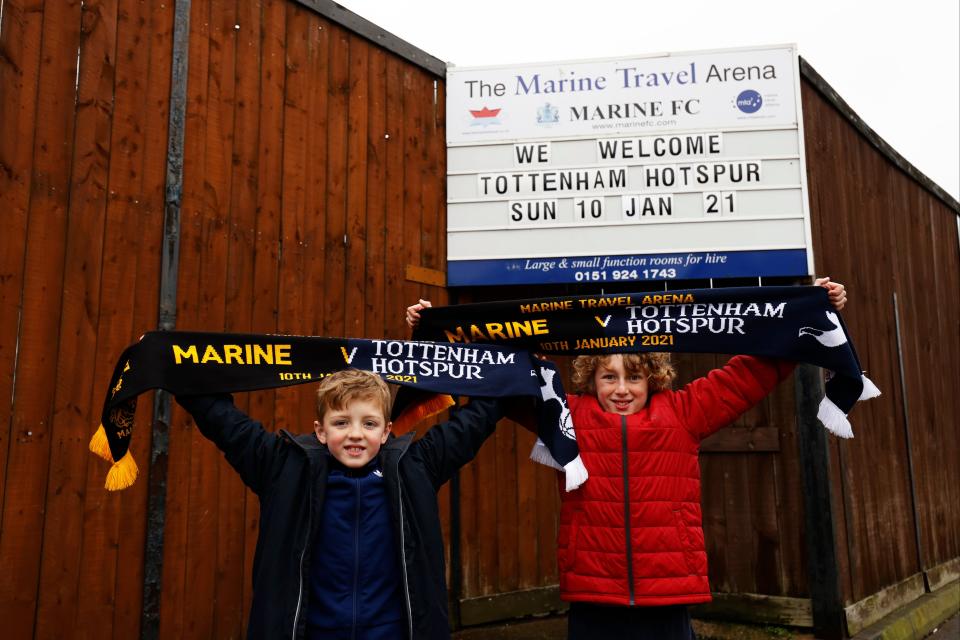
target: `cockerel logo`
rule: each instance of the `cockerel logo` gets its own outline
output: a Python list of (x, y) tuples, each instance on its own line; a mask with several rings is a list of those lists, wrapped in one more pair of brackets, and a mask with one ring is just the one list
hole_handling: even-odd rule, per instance
[(828, 311), (826, 313), (828, 319), (834, 328), (829, 330), (825, 330), (812, 327), (802, 327), (799, 331), (798, 337), (806, 335), (812, 336), (822, 345), (828, 347), (836, 347), (847, 343), (847, 338), (843, 329), (835, 313)]
[(560, 408), (559, 418), (557, 420), (562, 434), (566, 437), (572, 440), (576, 440), (569, 409), (562, 391), (558, 392), (554, 380), (558, 371), (553, 369), (541, 366), (540, 371), (543, 382), (540, 386), (542, 398), (545, 404), (552, 402), (556, 402)]

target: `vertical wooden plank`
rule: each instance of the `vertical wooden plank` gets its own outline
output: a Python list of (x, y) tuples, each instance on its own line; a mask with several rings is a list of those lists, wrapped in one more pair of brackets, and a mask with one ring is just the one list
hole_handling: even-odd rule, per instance
[(0, 558), (5, 558), (4, 571), (0, 573), (0, 619), (5, 620), (5, 631), (14, 636), (28, 636), (32, 633), (40, 569), (40, 557), (51, 444), (51, 422), (55, 389), (47, 382), (55, 379), (59, 344), (59, 313), (51, 313), (51, 303), (58, 312), (64, 274), (67, 214), (74, 125), (76, 55), (79, 44), (80, 1), (44, 4), (41, 53), (38, 80), (33, 158), (28, 207), (19, 333), (16, 343), (19, 355), (14, 373), (13, 403), (6, 462), (6, 479), (3, 510), (0, 522)]
[[(184, 237), (185, 247), (193, 240), (199, 248), (200, 258), (199, 278), (183, 287), (184, 313), (180, 326), (222, 330), (224, 326), (228, 263), (228, 230), (233, 144), (235, 75), (236, 6), (233, 0), (210, 0), (208, 19), (209, 55), (206, 81), (207, 91), (205, 105), (202, 180), (194, 184), (203, 190), (195, 193), (193, 204), (201, 209), (200, 227)], [(231, 534), (222, 529), (217, 504), (220, 479), (225, 477), (225, 461), (219, 451), (193, 428), (188, 514), (184, 630), (189, 636), (214, 637), (216, 607), (219, 602), (218, 558), (219, 540)], [(187, 306), (190, 299), (195, 301), (193, 310)]]
[[(438, 113), (440, 106), (437, 94), (443, 88), (432, 75), (420, 72), (417, 95), (421, 101), (423, 111), (422, 134), (424, 139), (421, 172), (421, 200), (422, 204), (421, 253), (413, 264), (439, 270), (446, 256), (441, 256), (440, 251), (445, 244), (441, 242), (440, 235), (441, 226), (440, 218), (445, 212), (445, 180), (440, 180), (440, 176), (445, 176), (445, 141), (443, 137), (442, 121)], [(442, 139), (444, 144), (438, 144)]]
[(534, 464), (536, 479), (536, 520), (538, 527), (537, 540), (538, 586), (545, 586), (557, 584), (559, 580), (556, 550), (559, 521), (559, 491), (565, 490), (559, 481), (562, 476), (554, 470), (539, 464)]
[[(515, 546), (517, 559), (517, 588), (526, 589), (539, 586), (538, 557), (537, 551), (539, 534), (537, 523), (537, 497), (536, 464), (529, 459), (529, 453), (535, 442), (535, 436), (527, 430), (511, 424), (510, 428), (514, 430), (516, 435), (516, 457), (515, 461), (517, 489), (517, 511), (518, 515), (517, 538)], [(497, 428), (502, 429), (507, 426), (504, 420)], [(549, 495), (541, 498), (548, 499)]]
[(386, 217), (391, 214), (386, 208), (387, 149), (389, 142), (387, 124), (388, 95), (386, 54), (380, 49), (372, 48), (368, 64), (369, 92), (367, 137), (366, 188), (366, 236), (364, 296), (364, 336), (373, 338), (387, 336), (387, 326), (401, 328), (402, 308), (386, 308), (385, 274), (386, 266)]
[(518, 521), (517, 450), (515, 438), (516, 430), (512, 424), (506, 422), (495, 431), (494, 442), (487, 442), (496, 446), (496, 474), (495, 491), (497, 499), (494, 513), (496, 520), (496, 534), (498, 558), (496, 581), (498, 592), (515, 591), (518, 586), (518, 560), (517, 555), (518, 535)]
[(499, 497), (497, 493), (500, 488), (498, 481), (499, 448), (496, 444), (496, 434), (480, 451), (476, 459), (476, 482), (475, 493), (470, 498), (476, 506), (477, 511), (475, 527), (476, 533), (477, 556), (475, 569), (477, 580), (476, 591), (463, 595), (468, 596), (488, 595), (498, 592), (499, 564), (500, 559), (499, 546), (502, 542), (498, 536), (498, 507)]
[(746, 453), (748, 489), (751, 493), (750, 501), (753, 508), (754, 538), (754, 588), (751, 593), (778, 595), (782, 594), (781, 573), (781, 555), (777, 515), (776, 483), (774, 467), (774, 454), (760, 454)]
[[(324, 282), (326, 251), (324, 239), (326, 221), (328, 108), (328, 79), (330, 23), (317, 16), (308, 13), (305, 60), (303, 71), (308, 86), (304, 94), (305, 122), (305, 146), (306, 160), (303, 179), (304, 199), (303, 235), (302, 240), (305, 248), (301, 277), (305, 291), (315, 292), (305, 296), (300, 308), (302, 315), (298, 329), (302, 333), (322, 334), (324, 318), (329, 302), (325, 292), (318, 285)], [(313, 394), (301, 393), (301, 418), (312, 418)], [(284, 133), (297, 134), (290, 130)]]
[[(311, 78), (309, 72), (310, 16), (304, 10), (291, 6), (285, 15), (286, 20), (283, 143), (282, 202), (280, 224), (281, 238), (277, 328), (280, 333), (303, 333), (299, 329), (304, 319), (305, 290), (313, 284), (304, 279), (306, 261), (308, 258), (306, 224), (307, 211), (306, 174), (309, 150), (307, 142), (310, 127), (308, 119)], [(300, 390), (296, 387), (276, 390), (275, 419), (277, 428), (298, 429), (301, 399)]]
[[(4, 3), (3, 23), (0, 27), (0, 84), (4, 89), (0, 96), (0, 120), (9, 131), (20, 131), (22, 135), (5, 135), (0, 138), (0, 205), (5, 233), (0, 234), (0, 397), (11, 398), (13, 390), (18, 347), (29, 201), (32, 179), (31, 171), (33, 154), (42, 30), (42, 3), (23, 0), (10, 0)], [(3, 401), (0, 405), (0, 460), (6, 465), (10, 443), (18, 437), (12, 430), (12, 404)], [(6, 474), (0, 474), (0, 518), (5, 504)], [(0, 590), (0, 599), (6, 598), (6, 592)]]
[[(431, 195), (436, 222), (433, 243), (435, 247), (433, 257), (422, 264), (442, 272), (445, 280), (446, 266), (446, 173), (447, 169), (446, 160), (445, 83), (440, 79), (427, 77), (435, 83), (434, 95), (435, 97), (433, 123), (431, 135), (432, 149), (428, 154), (433, 164), (428, 172), (427, 182), (433, 187)], [(448, 295), (446, 287), (430, 287), (430, 295), (448, 305)]]
[[(404, 123), (403, 146), (403, 223), (400, 237), (402, 242), (400, 273), (404, 274), (407, 265), (419, 265), (421, 251), (422, 207), (422, 192), (421, 187), (423, 176), (422, 170), (423, 146), (423, 111), (421, 99), (417, 92), (419, 71), (405, 65), (402, 73), (403, 81), (403, 119)], [(402, 290), (404, 294), (404, 300), (414, 301), (422, 290), (419, 284), (409, 282), (401, 275)], [(402, 303), (404, 308), (412, 302)]]
[(326, 336), (343, 336), (346, 328), (346, 299), (352, 292), (346, 292), (346, 260), (347, 250), (345, 244), (347, 217), (348, 120), (350, 79), (350, 35), (342, 28), (333, 25), (329, 29), (328, 55), (327, 156), (325, 228), (325, 262), (323, 294), (326, 300), (336, 302), (326, 305), (323, 328)]
[[(146, 4), (123, 0), (127, 9), (121, 11), (119, 18), (118, 80), (114, 122), (121, 118), (130, 127), (129, 137), (114, 135), (111, 157), (111, 181), (125, 174), (137, 180), (126, 198), (117, 198), (107, 207), (127, 220), (133, 231), (126, 236), (135, 238), (137, 257), (131, 263), (136, 274), (134, 298), (124, 303), (133, 306), (128, 312), (127, 342), (132, 342), (145, 330), (156, 326), (159, 302), (155, 287), (160, 278), (168, 136), (174, 7), (172, 3)], [(152, 420), (153, 394), (148, 394), (141, 399), (140, 414), (145, 417), (138, 423), (139, 435), (130, 449), (141, 464), (141, 480), (120, 496), (121, 517), (116, 521), (117, 535), (114, 628), (114, 638), (129, 638), (139, 634), (143, 603), (146, 518), (132, 516), (146, 511), (149, 484), (151, 441), (150, 425)], [(99, 409), (101, 389), (96, 389), (92, 403), (95, 411)], [(111, 351), (110, 357), (116, 358), (118, 351)]]
[[(277, 333), (280, 227), (282, 196), (284, 91), (285, 81), (286, 2), (282, 0), (264, 0), (254, 9), (262, 23), (258, 35), (262, 49), (259, 66), (257, 175), (256, 238), (254, 253), (253, 302), (251, 313), (251, 330), (256, 332)], [(259, 501), (251, 491), (245, 491), (243, 583), (243, 610), (242, 619), (245, 634), (252, 596), (252, 565), (256, 541), (259, 531)], [(250, 415), (260, 420), (269, 428), (274, 428), (275, 393), (271, 390), (248, 394)], [(240, 3), (248, 7), (254, 3)]]
[[(386, 61), (386, 95), (385, 168), (385, 242), (386, 250), (384, 276), (385, 295), (384, 299), (385, 319), (387, 327), (395, 326), (387, 310), (400, 309), (399, 313), (413, 302), (406, 296), (403, 284), (405, 280), (403, 259), (398, 244), (403, 236), (403, 191), (404, 157), (403, 153), (405, 136), (403, 112), (403, 65), (395, 56), (389, 55)], [(403, 335), (409, 335), (405, 326)]]
[[(206, 134), (208, 117), (211, 27), (210, 0), (191, 3), (186, 113), (184, 125), (182, 206), (181, 211), (180, 262), (178, 278), (177, 328), (195, 329), (200, 319), (200, 294), (204, 268), (202, 252), (206, 223)], [(212, 473), (203, 467), (205, 442), (198, 442), (192, 422), (179, 407), (175, 407), (169, 433), (169, 456), (164, 535), (163, 564), (159, 633), (163, 637), (182, 637), (196, 631), (188, 627), (192, 621), (188, 616), (191, 598), (210, 597), (209, 590), (201, 595), (192, 581), (196, 576), (190, 544), (202, 532), (209, 536), (210, 519), (197, 512), (194, 488), (198, 482), (212, 483)]]
[[(233, 143), (231, 157), (222, 159), (229, 171), (228, 204), (223, 214), (228, 220), (224, 330), (232, 332), (250, 332), (252, 301), (253, 297), (258, 161), (258, 104), (260, 61), (260, 10), (256, 3), (233, 1), (233, 11), (224, 12), (223, 33), (233, 35), (225, 41), (224, 55), (233, 64), (225, 64), (220, 76), (222, 84), (233, 86), (233, 100), (224, 100), (221, 110), (223, 116), (222, 133), (229, 131)], [(215, 562), (215, 580), (212, 633), (214, 637), (241, 637), (244, 626), (243, 608), (245, 488), (238, 475), (222, 457), (218, 454), (217, 532)], [(242, 394), (238, 399), (238, 406), (249, 414), (250, 394)]]
[(368, 155), (367, 133), (369, 88), (368, 63), (370, 44), (360, 36), (351, 33), (349, 40), (346, 151), (346, 202), (345, 241), (346, 251), (344, 268), (345, 276), (343, 303), (344, 311), (343, 336), (365, 336), (364, 297), (354, 292), (369, 293), (364, 290), (368, 230), (367, 225), (367, 187), (366, 183)]
[(712, 453), (700, 455), (701, 483), (702, 522), (705, 538), (705, 543), (708, 560), (709, 583), (712, 590), (720, 592), (729, 592), (733, 590), (728, 567), (728, 556), (726, 552), (727, 528), (727, 519), (725, 513), (726, 498), (723, 477), (726, 467), (722, 458), (724, 454)]
[[(61, 306), (54, 407), (50, 431), (52, 446), (41, 557), (40, 589), (37, 607), (37, 635), (55, 637), (68, 635), (77, 628), (77, 590), (80, 561), (74, 545), (83, 532), (83, 502), (88, 456), (82, 455), (93, 424), (98, 423), (98, 411), (92, 410), (90, 399), (95, 390), (90, 373), (94, 367), (100, 291), (101, 254), (104, 229), (114, 95), (114, 75), (117, 29), (117, 3), (113, 0), (83, 3), (76, 110), (76, 130), (72, 150), (72, 172), (67, 220), (65, 268)], [(107, 599), (113, 596), (113, 584), (98, 584)]]
[(797, 410), (792, 391), (795, 382), (792, 377), (777, 387), (771, 397), (771, 425), (778, 427), (780, 448), (773, 461), (773, 481), (776, 488), (776, 502), (775, 513), (781, 559), (780, 588), (777, 594), (792, 597), (804, 597), (809, 594), (805, 548), (805, 541), (803, 537), (804, 519), (802, 493), (798, 455), (799, 448), (794, 417)]

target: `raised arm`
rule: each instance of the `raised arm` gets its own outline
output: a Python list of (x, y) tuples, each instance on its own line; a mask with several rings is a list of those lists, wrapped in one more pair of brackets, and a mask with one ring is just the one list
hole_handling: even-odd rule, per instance
[(728, 425), (763, 399), (783, 380), (792, 373), (796, 363), (776, 359), (746, 356), (735, 356), (723, 367), (711, 371), (704, 377), (696, 379), (670, 397), (684, 425), (698, 440), (702, 440), (716, 431)]
[[(738, 356), (731, 359), (724, 367), (712, 371), (706, 376), (692, 382), (673, 396), (677, 409), (685, 418), (685, 425), (701, 440), (730, 423), (757, 404), (794, 370), (795, 363), (771, 358)], [(826, 288), (831, 305), (839, 312), (847, 303), (846, 291), (843, 284), (831, 281), (829, 277), (815, 279), (814, 285)]]
[(476, 456), (485, 440), (494, 432), (497, 423), (503, 415), (503, 399), (483, 398), (474, 398), (465, 405), (452, 409), (450, 420), (433, 427), (413, 445), (417, 448), (415, 454), (419, 456), (436, 489), (449, 480), (457, 470), (471, 461)]
[(227, 394), (202, 396), (176, 396), (177, 402), (190, 413), (201, 433), (223, 451), (227, 460), (240, 475), (243, 482), (252, 490), (259, 495), (267, 485), (276, 461), (286, 453), (286, 444), (276, 435), (265, 430), (260, 422), (252, 419), (236, 407), (231, 396)]

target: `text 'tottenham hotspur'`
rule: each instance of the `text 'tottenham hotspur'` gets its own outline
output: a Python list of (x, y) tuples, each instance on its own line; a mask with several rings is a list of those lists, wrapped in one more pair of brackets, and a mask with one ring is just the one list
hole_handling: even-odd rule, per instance
[(743, 317), (758, 317), (782, 319), (786, 304), (730, 303), (726, 303), (636, 306), (625, 307), (628, 313), (626, 324), (628, 334), (678, 334), (707, 332), (717, 334), (745, 334)]
[(373, 340), (375, 347), (375, 355), (372, 359), (372, 372), (380, 374), (422, 376), (431, 377), (445, 376), (455, 379), (483, 379), (481, 365), (501, 365), (514, 363), (516, 354), (509, 352), (495, 352), (468, 347), (429, 343), (387, 341)]

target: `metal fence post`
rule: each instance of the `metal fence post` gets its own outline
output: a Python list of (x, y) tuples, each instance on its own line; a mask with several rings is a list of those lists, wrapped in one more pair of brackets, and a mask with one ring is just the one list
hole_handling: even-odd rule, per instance
[[(164, 206), (164, 233), (163, 237), (158, 328), (166, 332), (175, 328), (176, 316), (180, 234), (180, 213), (182, 197), (182, 180), (191, 0), (175, 0), (174, 26), (173, 30), (167, 161)], [(156, 393), (154, 402), (148, 488), (146, 549), (144, 555), (144, 578), (140, 637), (148, 640), (156, 639), (159, 635), (160, 598), (164, 536), (169, 430), (172, 411), (170, 394), (161, 390)]]

